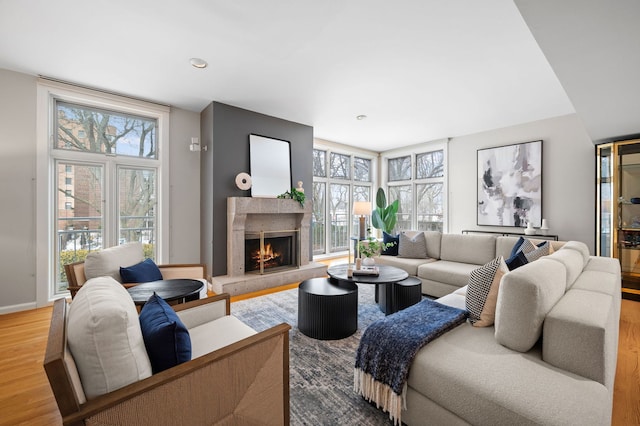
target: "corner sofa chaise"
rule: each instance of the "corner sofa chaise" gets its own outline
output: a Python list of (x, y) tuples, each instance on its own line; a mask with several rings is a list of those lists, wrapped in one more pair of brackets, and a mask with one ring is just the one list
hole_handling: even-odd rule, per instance
[[(476, 328), (468, 321), (423, 347), (414, 358), (407, 381), (406, 408), (402, 413), (402, 421), (407, 424), (454, 425), (605, 425), (610, 424), (617, 355), (621, 289), (620, 266), (616, 259), (591, 256), (584, 242), (550, 242), (555, 252), (504, 274), (500, 282), (495, 311), (495, 325)], [(461, 235), (426, 232), (428, 258), (416, 259), (381, 255), (375, 262), (401, 267), (421, 279), (423, 293), (437, 297), (440, 303), (465, 309), (467, 285), (471, 271), (499, 256), (508, 257), (518, 238), (487, 235)]]

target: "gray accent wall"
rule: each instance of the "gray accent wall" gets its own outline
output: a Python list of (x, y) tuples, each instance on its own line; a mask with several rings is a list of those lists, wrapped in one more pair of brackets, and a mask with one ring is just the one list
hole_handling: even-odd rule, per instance
[(293, 122), (216, 102), (212, 102), (201, 113), (201, 143), (208, 148), (201, 153), (201, 262), (206, 264), (212, 276), (226, 275), (227, 264), (227, 198), (250, 196), (250, 191), (239, 190), (235, 184), (235, 176), (241, 172), (250, 173), (249, 148), (249, 137), (251, 133), (273, 138), (290, 141), (291, 150), (292, 185), (302, 180), (308, 197), (311, 195), (312, 171), (313, 127)]

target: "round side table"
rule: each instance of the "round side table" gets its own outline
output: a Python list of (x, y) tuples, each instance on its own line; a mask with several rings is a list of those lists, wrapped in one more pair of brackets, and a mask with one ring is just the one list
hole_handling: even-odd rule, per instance
[(301, 332), (309, 337), (321, 340), (334, 340), (346, 338), (354, 333), (357, 329), (358, 286), (354, 283), (334, 281), (328, 278), (313, 278), (300, 283), (298, 290), (298, 327)]

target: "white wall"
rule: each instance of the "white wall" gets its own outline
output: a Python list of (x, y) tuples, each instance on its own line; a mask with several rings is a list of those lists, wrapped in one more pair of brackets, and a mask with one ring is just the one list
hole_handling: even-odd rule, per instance
[(449, 143), (449, 233), (459, 233), (464, 229), (477, 229), (510, 231), (515, 228), (484, 227), (476, 226), (477, 180), (477, 162), (476, 153), (478, 149), (543, 139), (543, 217), (549, 220), (550, 234), (558, 234), (561, 240), (577, 240), (585, 242), (594, 254), (595, 210), (595, 148), (582, 123), (576, 114), (569, 115), (451, 139)]
[[(0, 314), (35, 307), (36, 291), (35, 181), (36, 175), (36, 77), (0, 69), (0, 161)], [(190, 152), (188, 146), (191, 136), (199, 136), (199, 113), (191, 112), (172, 108), (170, 123), (170, 242), (170, 263), (199, 263), (200, 217), (199, 179), (200, 169), (199, 154)]]
[(200, 263), (200, 152), (190, 152), (189, 145), (192, 137), (200, 137), (200, 114), (171, 107), (170, 132), (170, 218), (170, 232), (169, 263)]
[(0, 234), (0, 313), (4, 312), (3, 307), (14, 305), (16, 310), (35, 307), (36, 293), (35, 260), (35, 190), (36, 136), (36, 77), (8, 71), (0, 69)]

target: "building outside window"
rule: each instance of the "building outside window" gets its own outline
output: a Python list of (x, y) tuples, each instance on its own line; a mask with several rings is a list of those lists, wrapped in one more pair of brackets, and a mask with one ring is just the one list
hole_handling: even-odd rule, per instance
[(127, 242), (139, 241), (143, 243), (145, 257), (156, 259), (160, 258), (159, 243), (162, 238), (161, 195), (164, 191), (161, 183), (169, 180), (162, 177), (168, 169), (160, 158), (167, 132), (168, 108), (140, 102), (133, 107), (131, 101), (121, 101), (116, 96), (100, 95), (87, 90), (61, 85), (40, 84), (39, 89), (39, 114), (46, 116), (46, 138), (42, 138), (42, 149), (47, 151), (49, 165), (38, 164), (38, 174), (49, 168), (54, 171), (44, 179), (52, 202), (38, 220), (46, 224), (44, 232), (38, 234), (38, 241), (51, 241), (51, 245), (47, 244), (46, 269), (40, 272), (48, 277), (49, 287), (46, 295), (49, 299), (66, 293), (67, 282), (63, 266), (68, 263), (83, 261), (88, 253)]
[(312, 217), (313, 237), (313, 255), (329, 254), (348, 251), (350, 242), (350, 237), (357, 234), (358, 221), (352, 213), (353, 201), (371, 201), (373, 192), (374, 161), (375, 157), (332, 147), (325, 147), (317, 143), (313, 153), (313, 213)]

